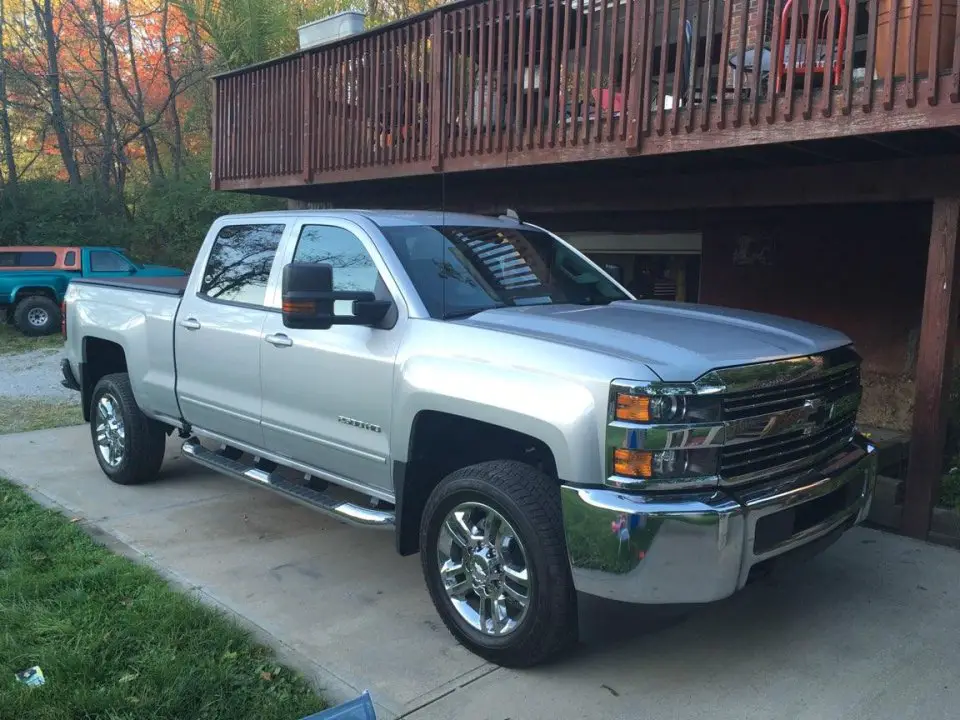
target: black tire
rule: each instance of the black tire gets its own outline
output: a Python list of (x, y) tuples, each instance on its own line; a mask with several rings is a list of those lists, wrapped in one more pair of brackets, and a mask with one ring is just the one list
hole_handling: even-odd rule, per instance
[(41, 295), (34, 295), (26, 298), (18, 302), (13, 314), (14, 324), (25, 336), (39, 336), (55, 334), (60, 331), (61, 319), (60, 307), (51, 298)]
[[(134, 397), (128, 375), (122, 372), (102, 377), (93, 390), (90, 409), (90, 430), (95, 456), (103, 472), (113, 482), (123, 485), (132, 485), (150, 482), (157, 477), (164, 458), (166, 439), (165, 427), (142, 413)], [(116, 411), (123, 424), (124, 435), (120, 444), (123, 453), (118, 463), (112, 464), (102, 455), (98, 442), (98, 407), (103, 397), (115, 403)]]
[[(559, 490), (556, 483), (533, 467), (515, 461), (491, 461), (460, 469), (442, 480), (428, 498), (421, 523), (420, 543), (422, 568), (431, 599), (448, 629), (463, 645), (484, 659), (504, 667), (528, 667), (551, 659), (569, 647), (577, 639), (577, 620), (576, 597), (566, 553)], [(463, 502), (479, 502), (495, 510), (513, 527), (526, 552), (527, 569), (530, 580), (527, 613), (515, 630), (502, 637), (482, 633), (462, 618), (449, 599), (440, 574), (438, 548), (441, 529), (447, 514)]]

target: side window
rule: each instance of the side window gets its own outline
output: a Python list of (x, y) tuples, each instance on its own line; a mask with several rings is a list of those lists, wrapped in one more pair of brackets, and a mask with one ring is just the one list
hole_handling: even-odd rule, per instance
[(261, 306), (265, 304), (267, 284), (272, 266), (285, 226), (281, 224), (263, 225), (234, 225), (223, 227), (215, 240), (208, 259), (200, 291), (201, 295), (217, 300)]
[(25, 267), (52, 267), (56, 265), (56, 255), (54, 252), (42, 251), (24, 251), (19, 254), (19, 265)]
[(70, 268), (75, 267), (76, 261), (76, 251), (69, 251), (65, 253), (64, 262), (65, 267)]
[(12, 252), (0, 252), (0, 267), (16, 267), (18, 263), (18, 253)]
[[(302, 229), (293, 258), (294, 263), (329, 263), (332, 267), (333, 287), (334, 291), (349, 291), (374, 292), (379, 278), (377, 269), (372, 259), (357, 236), (345, 229), (333, 226), (307, 225)], [(334, 311), (337, 315), (352, 314), (352, 301), (336, 301)]]
[(95, 250), (90, 252), (90, 269), (94, 272), (118, 272), (129, 271), (131, 267), (130, 263), (117, 253), (111, 251), (101, 250)]

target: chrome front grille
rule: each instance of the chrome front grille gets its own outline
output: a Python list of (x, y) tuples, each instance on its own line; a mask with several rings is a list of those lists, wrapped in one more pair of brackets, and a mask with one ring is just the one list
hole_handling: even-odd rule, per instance
[(846, 396), (858, 391), (860, 386), (860, 373), (859, 366), (855, 365), (825, 376), (806, 381), (727, 394), (723, 399), (723, 416), (725, 420), (735, 420), (789, 410), (802, 407), (805, 401), (821, 398), (828, 399)]
[(780, 472), (798, 471), (810, 466), (840, 450), (851, 441), (854, 433), (855, 418), (847, 417), (826, 425), (812, 432), (801, 430), (785, 433), (771, 437), (727, 446), (722, 449), (720, 460), (720, 474), (722, 478), (735, 481), (739, 484), (762, 478), (768, 478)]
[[(728, 442), (720, 449), (719, 474), (724, 485), (740, 485), (806, 469), (839, 452), (853, 437), (861, 390), (859, 362), (848, 362), (813, 376), (778, 384), (758, 384), (751, 388), (725, 394), (722, 400), (722, 417), (728, 428)], [(731, 435), (730, 430), (752, 426), (755, 437)]]

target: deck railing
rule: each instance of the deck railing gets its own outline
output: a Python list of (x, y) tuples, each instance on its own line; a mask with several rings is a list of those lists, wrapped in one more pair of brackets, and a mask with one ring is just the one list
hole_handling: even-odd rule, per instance
[(960, 124), (960, 54), (955, 0), (491, 0), (472, 0), (450, 5), (353, 38), (217, 77), (216, 81), (214, 183), (223, 188), (275, 187), (539, 163), (561, 162)]

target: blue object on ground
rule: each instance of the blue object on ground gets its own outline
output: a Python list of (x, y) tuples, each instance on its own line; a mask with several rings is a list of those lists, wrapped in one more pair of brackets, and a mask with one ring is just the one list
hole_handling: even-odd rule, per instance
[(360, 696), (354, 699), (333, 708), (328, 709), (301, 719), (302, 720), (376, 720), (375, 708), (369, 693), (366, 689)]

